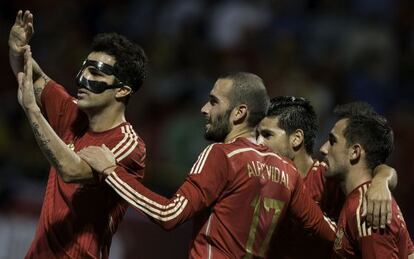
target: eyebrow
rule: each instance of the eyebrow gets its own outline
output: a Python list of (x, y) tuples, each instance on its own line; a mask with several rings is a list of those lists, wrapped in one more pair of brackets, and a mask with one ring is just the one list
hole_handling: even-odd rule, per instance
[(211, 95), (210, 93), (209, 98), (218, 102), (219, 100), (217, 97), (212, 94)]

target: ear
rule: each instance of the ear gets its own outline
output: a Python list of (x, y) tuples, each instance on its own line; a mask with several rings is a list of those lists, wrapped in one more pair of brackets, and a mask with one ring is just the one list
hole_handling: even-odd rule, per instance
[(304, 141), (304, 134), (303, 130), (299, 129), (297, 129), (292, 133), (290, 134), (289, 139), (290, 143), (294, 150), (298, 150), (301, 146)]
[(247, 117), (248, 114), (247, 109), (247, 105), (243, 104), (242, 104), (235, 107), (232, 112), (232, 117), (231, 119), (234, 124), (239, 124), (243, 122), (244, 122)]
[(132, 88), (126, 85), (123, 86), (117, 89), (117, 91), (115, 95), (116, 98), (122, 98), (127, 96), (131, 94), (132, 94)]
[(356, 164), (361, 158), (363, 151), (363, 150), (360, 144), (353, 144), (349, 149), (349, 157), (351, 164)]

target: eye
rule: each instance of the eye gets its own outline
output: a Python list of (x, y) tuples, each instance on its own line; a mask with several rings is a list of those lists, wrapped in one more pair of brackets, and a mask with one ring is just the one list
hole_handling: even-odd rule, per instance
[(331, 135), (330, 134), (328, 140), (331, 146), (332, 146), (336, 143), (336, 139)]
[(261, 131), (260, 134), (263, 138), (268, 139), (274, 135), (270, 132), (268, 131)]
[(212, 106), (213, 106), (219, 102), (215, 99), (210, 99), (209, 101)]
[(91, 67), (89, 68), (88, 69), (91, 75), (96, 76), (103, 76), (103, 74), (98, 70), (94, 68)]

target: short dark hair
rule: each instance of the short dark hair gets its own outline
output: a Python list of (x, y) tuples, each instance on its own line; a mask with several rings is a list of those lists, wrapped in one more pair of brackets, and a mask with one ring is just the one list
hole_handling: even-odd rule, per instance
[(355, 102), (337, 106), (334, 113), (341, 119), (348, 119), (346, 127), (343, 132), (345, 138), (348, 146), (358, 143), (364, 148), (366, 155), (366, 161), (368, 168), (373, 169), (377, 166), (385, 162), (394, 149), (394, 138), (392, 129), (384, 116), (379, 115), (368, 103)]
[(147, 75), (146, 65), (148, 61), (144, 50), (137, 44), (133, 43), (123, 36), (116, 33), (102, 33), (95, 36), (92, 43), (92, 50), (95, 52), (104, 52), (109, 55), (114, 56), (116, 60), (114, 67), (114, 72), (120, 81), (132, 88), (133, 92), (138, 91)]
[(254, 127), (265, 117), (268, 107), (269, 103), (269, 99), (266, 88), (261, 78), (255, 74), (243, 72), (237, 72), (239, 73), (230, 74), (219, 78), (222, 79), (228, 79), (233, 81), (231, 93), (229, 97), (231, 109), (241, 104), (244, 104), (248, 106), (249, 115), (247, 119), (247, 123), (249, 127)]
[(341, 105), (337, 105), (334, 110), (334, 114), (340, 119), (347, 118), (349, 118), (353, 116), (379, 116), (379, 114), (375, 111), (371, 105), (365, 102), (359, 101), (355, 101), (357, 102), (352, 102)]
[(270, 102), (270, 106), (267, 113), (267, 117), (274, 116), (279, 117), (279, 127), (284, 130), (288, 134), (292, 134), (295, 130), (299, 129), (303, 130), (304, 134), (304, 144), (307, 154), (312, 154), (318, 128), (317, 116), (315, 112), (313, 107), (307, 99), (301, 97), (287, 96), (280, 96), (273, 98)]

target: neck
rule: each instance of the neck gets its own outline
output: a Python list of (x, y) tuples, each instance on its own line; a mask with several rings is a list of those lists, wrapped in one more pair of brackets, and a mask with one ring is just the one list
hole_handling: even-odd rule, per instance
[(125, 113), (125, 107), (121, 106), (109, 106), (102, 109), (100, 109), (99, 112), (87, 111), (86, 113), (88, 117), (89, 121), (89, 130), (96, 132), (100, 132), (108, 130), (113, 128), (126, 121), (124, 113)]
[(356, 167), (355, 168), (351, 168), (346, 176), (343, 186), (344, 190), (346, 194), (347, 195), (355, 189), (355, 188), (364, 183), (372, 180), (372, 171), (366, 168)]
[(246, 126), (242, 127), (234, 127), (232, 131), (227, 135), (224, 141), (224, 143), (227, 143), (237, 138), (241, 137), (250, 138), (254, 138), (254, 131), (250, 128)]
[(312, 158), (309, 154), (307, 154), (305, 150), (301, 148), (300, 150), (295, 153), (295, 157), (294, 155), (293, 161), (299, 172), (302, 178), (306, 176), (311, 168), (313, 166), (314, 162)]

